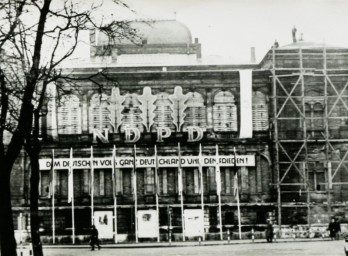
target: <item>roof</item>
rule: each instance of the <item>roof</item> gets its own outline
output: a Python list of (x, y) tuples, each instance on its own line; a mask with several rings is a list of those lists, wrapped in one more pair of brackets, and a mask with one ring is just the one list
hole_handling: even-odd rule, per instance
[(279, 49), (299, 49), (297, 48), (308, 49), (325, 48), (332, 48), (330, 49), (339, 48), (345, 48), (343, 47), (337, 47), (329, 45), (323, 44), (325, 43), (319, 43), (303, 41), (297, 41), (297, 42), (283, 46), (279, 47)]
[[(140, 36), (142, 40), (146, 40), (148, 44), (187, 44), (192, 43), (192, 36), (190, 31), (187, 26), (182, 23), (175, 20), (152, 20), (150, 21), (131, 21), (130, 24), (131, 27), (137, 30), (138, 35)], [(97, 45), (103, 45), (108, 44), (108, 38), (103, 34), (99, 33), (97, 37)], [(122, 44), (131, 44), (130, 40), (124, 38), (115, 43)]]

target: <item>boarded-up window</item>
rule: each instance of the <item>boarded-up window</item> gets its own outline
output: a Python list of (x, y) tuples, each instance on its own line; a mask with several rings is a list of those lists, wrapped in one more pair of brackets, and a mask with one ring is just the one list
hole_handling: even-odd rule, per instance
[(253, 130), (256, 131), (265, 131), (269, 129), (268, 118), (268, 109), (266, 100), (266, 96), (263, 93), (259, 92), (253, 92), (252, 107), (252, 111), (253, 117), (252, 122), (253, 120)]
[(80, 134), (81, 132), (81, 111), (80, 102), (78, 97), (74, 95), (69, 95), (62, 97), (60, 104), (58, 107), (58, 133), (61, 134)]
[(110, 111), (109, 107), (108, 98), (105, 94), (96, 94), (94, 95), (93, 95), (90, 102), (89, 113), (89, 131), (92, 132), (94, 128), (95, 129), (102, 130), (106, 128), (110, 129), (111, 131), (110, 116)]
[(187, 94), (188, 98), (186, 102), (187, 107), (185, 111), (185, 117), (184, 119), (185, 121), (183, 130), (186, 130), (188, 126), (196, 126), (200, 127), (204, 129), (206, 128), (206, 109), (202, 95), (196, 92), (190, 92), (188, 93)]
[(222, 91), (218, 93), (217, 93), (214, 98), (213, 117), (213, 123), (214, 131), (222, 131), (226, 132), (231, 131), (237, 131), (237, 108), (236, 108), (234, 95), (231, 92), (227, 91)]

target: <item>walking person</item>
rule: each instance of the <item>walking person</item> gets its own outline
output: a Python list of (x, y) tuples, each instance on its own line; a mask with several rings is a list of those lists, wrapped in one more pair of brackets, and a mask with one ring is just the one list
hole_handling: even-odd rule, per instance
[(274, 232), (272, 224), (272, 221), (270, 220), (268, 220), (268, 223), (266, 227), (266, 239), (268, 243), (272, 243)]
[(330, 234), (330, 236), (331, 240), (335, 240), (336, 239), (336, 235), (340, 230), (340, 225), (338, 222), (338, 226), (336, 221), (335, 218), (332, 218), (327, 230), (329, 230)]
[(340, 239), (341, 227), (340, 222), (337, 220), (335, 220), (336, 227), (335, 230), (336, 230), (335, 239), (338, 240)]
[(90, 249), (93, 251), (96, 245), (98, 247), (98, 251), (99, 249), (100, 251), (101, 247), (99, 242), (98, 231), (94, 225), (92, 225), (91, 232), (90, 244), (92, 248)]

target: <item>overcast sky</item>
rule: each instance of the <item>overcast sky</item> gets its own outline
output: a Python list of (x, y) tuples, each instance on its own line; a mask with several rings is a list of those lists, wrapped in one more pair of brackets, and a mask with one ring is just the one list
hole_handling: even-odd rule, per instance
[(116, 12), (117, 17), (155, 19), (176, 19), (186, 24), (191, 31), (193, 38), (198, 37), (202, 45), (203, 55), (216, 55), (229, 56), (237, 60), (250, 60), (250, 47), (255, 46), (257, 58), (259, 61), (277, 38), (280, 45), (286, 45), (292, 42), (291, 31), (295, 25), (298, 32), (298, 38), (302, 32), (304, 40), (338, 46), (348, 46), (348, 0), (123, 0), (136, 11), (136, 15), (123, 11)]

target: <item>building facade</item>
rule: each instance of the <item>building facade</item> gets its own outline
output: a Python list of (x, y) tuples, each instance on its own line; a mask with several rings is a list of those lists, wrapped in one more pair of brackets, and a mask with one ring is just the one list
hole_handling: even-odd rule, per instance
[[(98, 32), (90, 31), (90, 58), (88, 62), (64, 70), (74, 82), (61, 81), (58, 86), (63, 86), (70, 93), (59, 97), (53, 93), (47, 103), (47, 114), (42, 120), (42, 141), (40, 214), (42, 218), (42, 236), (50, 242), (85, 241), (91, 224), (99, 225), (103, 238), (116, 242), (152, 239), (168, 240), (168, 225), (174, 240), (200, 236), (206, 239), (219, 239), (226, 236), (227, 230), (238, 236), (239, 229), (245, 235), (253, 229), (262, 232), (267, 220), (272, 219), (280, 226), (302, 224), (308, 227), (327, 222), (331, 216), (338, 216), (343, 223), (348, 219), (346, 208), (347, 194), (347, 106), (348, 50), (301, 42), (278, 48), (274, 45), (260, 63), (208, 65), (202, 61), (201, 46), (197, 39), (193, 40), (188, 27), (176, 21), (155, 21), (150, 23), (134, 22), (142, 38), (136, 45), (124, 40), (112, 45)], [(15, 218), (19, 229), (24, 229), (30, 221), (28, 217), (29, 163), (23, 155), (12, 177)], [(155, 219), (157, 233), (152, 234), (146, 222)], [(202, 229), (192, 228), (190, 222), (197, 217)], [(54, 190), (49, 188), (54, 179)]]

